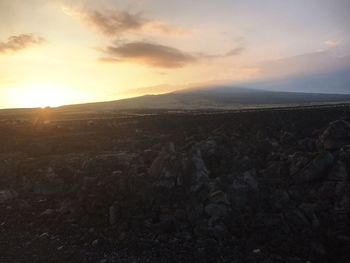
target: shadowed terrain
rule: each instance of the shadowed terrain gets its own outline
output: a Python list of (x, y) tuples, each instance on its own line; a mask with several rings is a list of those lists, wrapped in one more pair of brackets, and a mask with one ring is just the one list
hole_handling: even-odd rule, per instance
[(345, 262), (349, 257), (350, 228), (349, 224), (350, 198), (349, 168), (350, 164), (350, 141), (349, 106), (340, 105), (314, 108), (296, 108), (237, 111), (192, 111), (188, 112), (150, 111), (122, 113), (89, 114), (58, 112), (53, 109), (47, 109), (10, 113), (0, 115), (0, 206), (1, 262), (98, 262)]

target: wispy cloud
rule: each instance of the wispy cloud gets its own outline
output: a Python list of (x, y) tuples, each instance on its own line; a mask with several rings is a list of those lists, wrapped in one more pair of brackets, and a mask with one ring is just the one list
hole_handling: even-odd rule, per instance
[(134, 13), (126, 11), (113, 11), (109, 10), (104, 12), (96, 10), (88, 9), (75, 9), (70, 7), (64, 6), (62, 8), (65, 13), (71, 16), (79, 19), (89, 26), (94, 29), (98, 32), (105, 35), (114, 36), (120, 36), (125, 33), (130, 32), (138, 32), (150, 30), (156, 31), (163, 34), (183, 34), (189, 31), (181, 27), (168, 24), (164, 22), (144, 17), (141, 12)]
[(245, 48), (243, 47), (238, 47), (236, 48), (235, 48), (231, 50), (224, 55), (226, 57), (236, 56), (241, 54), (241, 53), (245, 51)]
[(40, 44), (44, 42), (45, 41), (42, 37), (32, 34), (22, 34), (18, 35), (10, 36), (7, 40), (7, 41), (0, 42), (0, 53), (15, 52), (25, 49), (33, 45)]
[(350, 65), (350, 55), (338, 56), (337, 52), (331, 49), (323, 51), (308, 53), (296, 56), (283, 58), (277, 60), (261, 62), (258, 66), (260, 69), (259, 75), (262, 77), (282, 77), (295, 75), (318, 74), (323, 74), (328, 72), (343, 71), (349, 71)]
[(152, 67), (171, 68), (178, 68), (195, 62), (199, 59), (193, 55), (189, 53), (184, 52), (176, 48), (159, 44), (139, 41), (140, 42), (132, 42), (123, 44), (116, 46), (110, 46), (104, 51), (105, 57), (99, 59), (104, 62), (134, 62), (147, 65)]
[(243, 47), (237, 47), (223, 54), (213, 55), (204, 53), (184, 52), (177, 48), (152, 42), (138, 41), (111, 45), (104, 49), (98, 49), (103, 51), (103, 57), (98, 61), (111, 63), (130, 62), (142, 64), (152, 67), (167, 68), (178, 68), (208, 59), (228, 58), (239, 55), (246, 49)]
[(245, 47), (241, 46), (234, 48), (231, 50), (223, 54), (215, 54), (199, 53), (199, 55), (198, 56), (204, 59), (211, 59), (224, 58), (228, 58), (240, 55), (241, 54), (245, 51)]
[(178, 26), (170, 25), (164, 22), (154, 20), (152, 21), (148, 21), (144, 26), (144, 28), (150, 30), (157, 31), (164, 34), (169, 35), (184, 35), (190, 33), (191, 30), (183, 27)]
[(241, 45), (223, 54), (213, 55), (205, 53), (185, 52), (175, 47), (164, 45), (158, 43), (141, 40), (144, 33), (152, 33), (157, 32), (165, 36), (174, 35), (182, 35), (191, 31), (182, 27), (172, 25), (162, 21), (146, 17), (142, 12), (118, 11), (107, 10), (103, 11), (89, 8), (74, 8), (70, 6), (63, 6), (62, 8), (65, 13), (82, 21), (90, 28), (101, 34), (122, 40), (125, 36), (129, 37), (128, 33), (136, 33), (136, 39), (134, 35), (130, 36), (134, 41), (114, 44), (98, 50), (102, 50), (103, 55), (99, 60), (100, 62), (113, 63), (129, 62), (147, 65), (151, 67), (166, 68), (178, 68), (207, 59), (226, 58), (236, 56), (243, 52), (246, 49)]

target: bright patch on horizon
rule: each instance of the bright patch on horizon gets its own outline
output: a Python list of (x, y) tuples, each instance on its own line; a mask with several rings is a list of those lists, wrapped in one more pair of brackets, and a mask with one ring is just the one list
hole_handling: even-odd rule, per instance
[(69, 89), (56, 84), (49, 84), (42, 83), (38, 84), (32, 84), (28, 86), (19, 88), (13, 88), (9, 90), (8, 97), (12, 104), (17, 105), (21, 107), (27, 108), (46, 107), (55, 107), (63, 105), (68, 103), (67, 99), (69, 98)]

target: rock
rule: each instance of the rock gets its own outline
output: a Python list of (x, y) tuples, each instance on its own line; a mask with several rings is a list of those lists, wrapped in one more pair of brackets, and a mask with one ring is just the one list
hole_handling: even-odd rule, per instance
[(350, 164), (350, 145), (345, 145), (347, 146), (343, 146), (339, 151), (339, 160), (343, 162), (348, 165)]
[(298, 145), (305, 151), (310, 152), (312, 152), (316, 150), (316, 145), (315, 140), (314, 140), (310, 138), (306, 138), (302, 139), (298, 141)]
[(204, 210), (203, 204), (199, 204), (195, 206), (190, 208), (188, 211), (188, 217), (190, 221), (194, 223), (195, 222), (200, 218), (201, 218), (202, 214), (203, 214)]
[(12, 190), (1, 190), (0, 193), (0, 204), (6, 203), (17, 198), (18, 195), (17, 192), (16, 192)]
[(98, 239), (94, 240), (91, 244), (93, 246), (97, 246), (99, 242), (99, 240)]
[(194, 154), (192, 158), (195, 168), (195, 182), (198, 183), (205, 182), (208, 180), (209, 176), (209, 172), (202, 158), (201, 150), (197, 149)]
[(214, 237), (218, 239), (222, 239), (226, 237), (229, 233), (227, 227), (223, 224), (217, 224), (210, 228), (209, 229), (209, 230)]
[(288, 195), (287, 191), (280, 189), (276, 189), (270, 196), (269, 198), (270, 204), (273, 209), (281, 210), (285, 207), (286, 207), (288, 203), (290, 200), (289, 193)]
[(169, 143), (165, 146), (162, 149), (152, 163), (148, 171), (149, 174), (153, 177), (158, 177), (160, 176), (166, 161), (171, 157), (171, 155), (175, 154), (175, 147), (173, 143)]
[(45, 211), (40, 214), (40, 216), (45, 216), (53, 214), (55, 211), (56, 210), (50, 209), (46, 209)]
[(348, 192), (349, 194), (350, 188), (350, 184), (349, 186), (348, 182), (344, 181), (339, 181), (338, 183), (337, 181), (335, 188), (335, 192), (336, 196), (340, 197), (347, 194)]
[(350, 236), (344, 235), (339, 235), (338, 237), (337, 235), (337, 240), (341, 242), (345, 242), (350, 243)]
[(344, 193), (338, 200), (337, 200), (335, 204), (334, 209), (337, 214), (346, 214), (350, 212), (350, 196), (349, 191), (350, 193), (349, 188), (345, 195)]
[(65, 215), (67, 221), (70, 222), (78, 222), (82, 217), (84, 213), (84, 210), (81, 205), (77, 200), (65, 200), (60, 204), (60, 208), (58, 210), (59, 213), (63, 215)]
[(34, 182), (33, 191), (37, 194), (48, 196), (57, 194), (61, 192), (64, 187), (64, 183), (62, 179), (55, 173), (52, 167), (48, 167), (50, 168), (47, 168), (43, 175), (45, 177), (41, 179), (43, 180), (38, 180)]
[(306, 153), (300, 152), (295, 152), (295, 153), (289, 156), (288, 155), (289, 169), (289, 174), (292, 175), (296, 174), (298, 172), (304, 167), (306, 166), (309, 161), (309, 159), (307, 155), (304, 154)]
[(16, 202), (17, 206), (21, 209), (25, 210), (29, 210), (33, 208), (32, 207), (28, 202), (28, 201), (21, 199), (17, 199)]
[(291, 211), (287, 211), (284, 215), (284, 217), (288, 224), (290, 228), (294, 230), (294, 232), (302, 231), (304, 229), (309, 229), (310, 227), (310, 223), (306, 217), (304, 215), (299, 209), (295, 209)]
[(239, 210), (243, 209), (247, 206), (248, 202), (249, 194), (249, 188), (242, 180), (236, 179), (235, 180), (232, 185), (231, 188), (228, 193), (230, 202), (234, 208), (239, 209)]
[(233, 158), (231, 144), (232, 142), (227, 135), (222, 130), (218, 129), (212, 132), (211, 136), (197, 144), (202, 156), (204, 162), (206, 167), (209, 172), (208, 176), (211, 178), (216, 178), (221, 177), (226, 174), (232, 165)]
[(202, 143), (201, 143), (199, 147), (200, 147), (201, 152), (203, 152), (207, 155), (211, 155), (215, 154), (215, 153), (217, 149), (217, 142), (213, 139), (210, 138), (208, 139)]
[(209, 193), (211, 194), (218, 191), (221, 191), (221, 183), (220, 178), (216, 178), (214, 179), (210, 179), (207, 184)]
[(256, 172), (250, 171), (246, 171), (245, 173), (244, 171), (243, 178), (244, 182), (252, 189), (254, 190), (258, 190), (258, 181), (254, 178), (253, 174)]
[(232, 184), (231, 188), (229, 188), (228, 193), (229, 200), (232, 206), (232, 208), (240, 210), (245, 209), (249, 206), (256, 206), (256, 198), (258, 197), (258, 193), (259, 185), (253, 174), (256, 172), (252, 171), (247, 171), (242, 175), (240, 175), (235, 178)]
[(113, 204), (113, 205), (109, 207), (109, 221), (110, 225), (115, 225), (117, 222), (117, 220), (119, 209), (118, 209), (116, 204)]
[(175, 213), (174, 215), (177, 220), (182, 221), (186, 221), (188, 218), (186, 211), (183, 209), (176, 209)]
[(284, 132), (281, 136), (280, 141), (282, 144), (287, 145), (292, 145), (296, 143), (296, 139), (294, 135), (290, 132)]
[(196, 236), (200, 238), (208, 237), (210, 234), (210, 230), (209, 232), (207, 221), (203, 219), (201, 220), (196, 222), (196, 224), (193, 231)]
[(334, 159), (333, 155), (329, 152), (328, 153), (327, 151), (320, 154), (314, 159), (295, 176), (295, 178), (298, 183), (311, 182), (319, 180), (326, 177), (328, 172), (329, 168), (333, 165)]
[(224, 191), (219, 190), (214, 192), (209, 195), (209, 199), (211, 203), (221, 203), (225, 204), (230, 205), (230, 204), (227, 198), (226, 193), (222, 192)]
[(347, 121), (343, 120), (336, 120), (338, 121), (331, 122), (328, 127), (322, 134), (319, 138), (319, 140), (324, 149), (329, 150), (339, 149), (340, 148), (350, 143), (350, 125)]
[(205, 206), (205, 211), (208, 215), (213, 216), (223, 217), (227, 215), (228, 211), (228, 209), (226, 205), (220, 204), (207, 204), (209, 205)]
[(336, 185), (337, 183), (333, 181), (325, 181), (320, 187), (318, 191), (320, 198), (322, 198), (325, 200), (330, 200), (334, 199), (335, 196), (334, 195), (336, 189)]
[(159, 229), (161, 232), (162, 233), (171, 233), (175, 232), (176, 226), (176, 219), (173, 215), (169, 214), (162, 214), (164, 215), (160, 215), (159, 220), (160, 221), (158, 225)]
[(344, 162), (338, 161), (332, 168), (332, 169), (328, 175), (328, 179), (332, 181), (347, 181), (348, 177), (347, 170), (347, 168)]
[(166, 188), (171, 189), (177, 185), (181, 185), (181, 177), (183, 172), (182, 169), (182, 163), (175, 149), (174, 143), (170, 143), (163, 147), (163, 148), (153, 162), (147, 172), (153, 177), (157, 178), (153, 186)]
[(87, 126), (91, 126), (90, 127), (95, 125), (95, 122), (92, 120), (88, 120), (87, 122)]
[(174, 175), (169, 171), (164, 168), (160, 177), (157, 181), (156, 180), (155, 186), (169, 188), (169, 189), (175, 187), (176, 183), (176, 176)]
[(283, 224), (283, 217), (281, 213), (262, 213), (260, 212), (255, 215), (255, 221), (254, 223), (257, 228), (279, 229), (282, 228)]
[(315, 210), (316, 209), (316, 205), (312, 203), (302, 203), (299, 207), (300, 211), (304, 212), (303, 213), (309, 220), (310, 222), (313, 219)]
[(313, 242), (311, 245), (312, 251), (318, 255), (321, 256), (325, 256), (326, 254), (326, 252), (323, 245), (320, 243)]
[(42, 233), (39, 237), (40, 238), (45, 239), (49, 237), (49, 234), (45, 232), (46, 233)]
[(92, 176), (85, 176), (83, 179), (83, 185), (86, 187), (93, 187), (95, 186), (97, 182), (97, 178)]
[(23, 247), (27, 247), (31, 245), (32, 243), (33, 242), (29, 241), (27, 243), (26, 241), (23, 245), (25, 246)]

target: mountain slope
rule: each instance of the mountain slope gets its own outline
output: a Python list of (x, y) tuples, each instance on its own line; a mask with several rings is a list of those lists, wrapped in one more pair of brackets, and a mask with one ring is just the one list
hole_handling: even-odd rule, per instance
[(136, 109), (226, 109), (246, 107), (293, 105), (300, 105), (333, 102), (339, 102), (350, 101), (350, 95), (338, 94), (305, 93), (289, 92), (281, 92), (232, 87), (228, 86), (218, 86), (214, 87), (208, 87), (185, 90), (159, 95), (149, 95), (115, 101), (74, 105), (61, 107), (61, 109), (89, 110), (93, 111), (98, 110), (113, 110)]

